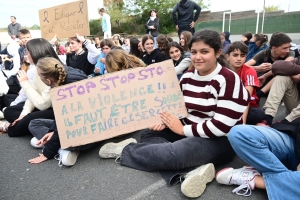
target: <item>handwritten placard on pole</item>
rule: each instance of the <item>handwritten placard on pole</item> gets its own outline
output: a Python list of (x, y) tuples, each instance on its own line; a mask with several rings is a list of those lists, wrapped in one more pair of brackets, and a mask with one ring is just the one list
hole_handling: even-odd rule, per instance
[(46, 39), (52, 39), (56, 33), (58, 38), (75, 37), (77, 32), (80, 35), (90, 35), (89, 21), (88, 18), (87, 0), (81, 0), (75, 2), (64, 4), (49, 8), (39, 10), (40, 27), (41, 29), (42, 37)]
[(167, 111), (180, 118), (186, 117), (187, 113), (181, 90), (178, 81), (172, 60), (162, 62), (150, 65), (144, 69), (142, 67), (126, 70), (76, 82), (51, 89), (50, 92), (60, 139), (61, 147), (64, 148), (78, 146), (99, 141), (140, 130), (161, 122), (160, 115), (161, 111)]

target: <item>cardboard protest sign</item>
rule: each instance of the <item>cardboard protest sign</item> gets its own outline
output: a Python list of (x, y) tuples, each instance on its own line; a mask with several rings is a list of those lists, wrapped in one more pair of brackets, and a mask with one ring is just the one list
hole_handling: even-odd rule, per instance
[(142, 129), (161, 122), (160, 115), (161, 111), (167, 111), (180, 118), (187, 117), (187, 112), (172, 60), (162, 62), (150, 65), (145, 68), (140, 67), (128, 70), (125, 70), (76, 82), (51, 89), (50, 92), (60, 139), (61, 147), (64, 148), (78, 146), (103, 140)]
[(90, 34), (89, 22), (88, 17), (87, 0), (82, 0), (74, 2), (60, 5), (53, 7), (40, 10), (39, 11), (40, 26), (43, 39), (49, 39), (53, 38), (55, 34), (57, 34), (57, 38), (61, 38), (72, 37), (76, 36), (76, 32), (77, 34), (85, 36)]

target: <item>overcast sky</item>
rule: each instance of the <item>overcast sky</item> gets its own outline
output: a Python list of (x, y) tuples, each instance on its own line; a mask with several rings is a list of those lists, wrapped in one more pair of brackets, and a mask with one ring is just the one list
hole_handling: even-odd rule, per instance
[[(7, 27), (10, 22), (10, 16), (13, 15), (17, 17), (17, 22), (21, 23), (21, 25), (30, 27), (35, 24), (39, 24), (38, 10), (45, 8), (52, 7), (57, 5), (72, 2), (76, 0), (52, 0), (48, 1), (28, 0), (0, 0), (0, 27)], [(238, 11), (261, 9), (263, 8), (263, 0), (204, 0), (210, 3), (210, 9), (212, 12), (225, 10)], [(265, 0), (266, 6), (273, 5), (279, 5), (282, 10), (285, 10), (285, 12), (300, 11), (300, 0)], [(89, 16), (90, 19), (99, 19), (99, 14), (96, 10), (102, 6), (102, 0), (88, 0), (88, 4)]]

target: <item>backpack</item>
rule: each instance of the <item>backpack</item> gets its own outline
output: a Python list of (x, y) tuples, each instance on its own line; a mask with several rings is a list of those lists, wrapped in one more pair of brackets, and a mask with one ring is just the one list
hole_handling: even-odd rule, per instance
[(4, 66), (5, 71), (6, 70), (10, 70), (13, 69), (14, 65), (14, 63), (8, 60), (6, 60), (6, 62), (5, 60), (3, 64)]
[(19, 94), (19, 92), (21, 89), (21, 87), (18, 78), (17, 80), (17, 75), (13, 75), (8, 78), (7, 77), (7, 75), (1, 70), (3, 74), (3, 75), (8, 79), (6, 81), (9, 88), (9, 90), (7, 94)]

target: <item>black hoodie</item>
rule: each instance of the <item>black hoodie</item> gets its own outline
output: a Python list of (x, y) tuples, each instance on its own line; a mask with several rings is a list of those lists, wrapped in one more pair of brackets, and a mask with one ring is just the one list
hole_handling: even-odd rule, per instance
[[(192, 21), (196, 22), (200, 14), (201, 10), (201, 8), (196, 2), (188, 0), (181, 0), (181, 1), (177, 3), (173, 9), (172, 15), (175, 25), (182, 26), (190, 25), (192, 22)], [(194, 10), (196, 10), (195, 16), (194, 14)], [(176, 14), (178, 11), (178, 16), (176, 16)]]
[(165, 58), (160, 49), (158, 48), (154, 49), (149, 55), (148, 53), (146, 54), (145, 55), (142, 60), (143, 60), (143, 62), (147, 65), (149, 65), (155, 63), (161, 62), (165, 60)]

